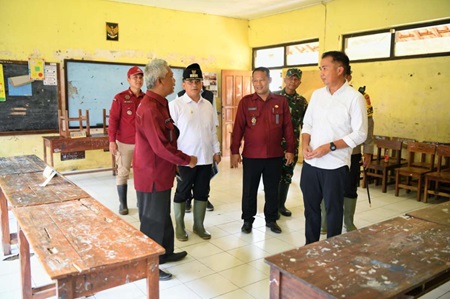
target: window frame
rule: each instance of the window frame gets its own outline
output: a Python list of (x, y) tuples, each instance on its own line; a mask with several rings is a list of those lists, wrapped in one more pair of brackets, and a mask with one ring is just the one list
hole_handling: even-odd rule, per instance
[(320, 61), (320, 52), (318, 55), (318, 62), (316, 63), (302, 64), (296, 64), (288, 65), (287, 62), (287, 47), (292, 46), (303, 44), (306, 44), (314, 42), (320, 42), (319, 38), (314, 38), (312, 39), (311, 39), (299, 41), (287, 43), (270, 45), (262, 47), (258, 47), (252, 48), (252, 69), (255, 69), (255, 65), (256, 53), (259, 50), (264, 50), (274, 48), (278, 48), (282, 47), (284, 52), (283, 59), (283, 63), (284, 64), (275, 66), (267, 67), (269, 69), (281, 69), (299, 67), (314, 66), (318, 66)]
[(401, 26), (395, 26), (388, 28), (383, 29), (360, 32), (347, 34), (342, 34), (341, 51), (345, 52), (345, 46), (347, 39), (357, 37), (376, 34), (389, 32), (391, 34), (389, 56), (390, 57), (380, 58), (354, 59), (350, 58), (352, 62), (368, 62), (385, 61), (406, 59), (425, 58), (433, 57), (450, 56), (450, 51), (444, 52), (431, 53), (417, 54), (396, 56), (395, 53), (395, 35), (397, 31), (414, 29), (418, 29), (424, 27), (434, 26), (446, 24), (450, 23), (450, 19), (441, 19), (441, 20), (410, 24)]

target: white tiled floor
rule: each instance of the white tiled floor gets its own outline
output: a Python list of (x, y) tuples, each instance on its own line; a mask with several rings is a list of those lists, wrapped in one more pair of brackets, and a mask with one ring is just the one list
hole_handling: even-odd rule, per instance
[[(299, 186), (301, 164), (297, 167), (286, 205), (293, 213), (293, 218), (282, 217), (278, 222), (283, 230), (283, 234), (276, 234), (266, 230), (263, 211), (264, 196), (262, 183), (260, 189), (258, 207), (259, 213), (255, 221), (253, 232), (247, 235), (241, 233), (241, 203), (242, 169), (229, 169), (229, 160), (225, 159), (220, 165), (220, 173), (211, 182), (211, 200), (215, 206), (215, 210), (206, 214), (205, 226), (213, 236), (208, 242), (192, 234), (192, 214), (186, 214), (185, 220), (190, 239), (186, 242), (174, 241), (178, 249), (188, 251), (188, 256), (181, 262), (165, 264), (161, 267), (175, 276), (172, 280), (160, 283), (160, 295), (161, 299), (180, 298), (186, 299), (193, 298), (248, 299), (256, 298), (260, 299), (269, 298), (269, 267), (264, 261), (264, 257), (304, 245), (304, 221), (302, 196)], [(381, 193), (380, 187), (371, 186), (372, 207), (369, 206), (365, 189), (360, 189), (355, 222), (358, 227), (367, 226), (426, 206), (426, 204), (416, 201), (414, 192), (406, 195), (404, 191), (396, 198), (391, 185), (387, 193)], [(108, 172), (73, 175), (67, 177), (85, 190), (93, 197), (115, 212), (119, 209), (114, 177)], [(0, 299), (21, 298), (20, 267), (18, 260), (11, 257), (0, 260)], [(101, 292), (90, 298), (114, 299), (138, 299), (145, 298), (145, 279)], [(139, 229), (139, 224), (133, 180), (129, 179), (129, 202), (130, 214), (121, 217)], [(32, 274), (34, 286), (39, 286), (48, 283), (49, 279), (36, 257), (32, 257)], [(423, 299), (450, 298), (450, 282), (421, 297)], [(15, 220), (10, 212), (11, 227), (15, 231)], [(13, 246), (13, 254), (18, 252), (17, 246)], [(437, 203), (432, 198), (430, 204)]]

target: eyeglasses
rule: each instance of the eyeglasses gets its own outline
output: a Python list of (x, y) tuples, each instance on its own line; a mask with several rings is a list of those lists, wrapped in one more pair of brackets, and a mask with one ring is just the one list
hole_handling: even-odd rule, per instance
[(188, 79), (184, 81), (190, 85), (199, 84), (203, 81), (199, 79)]

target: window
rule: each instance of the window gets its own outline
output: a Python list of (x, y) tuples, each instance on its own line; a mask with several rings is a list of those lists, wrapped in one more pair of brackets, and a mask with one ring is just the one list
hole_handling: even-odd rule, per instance
[(279, 67), (283, 65), (284, 63), (284, 48), (282, 47), (273, 47), (275, 48), (271, 48), (263, 49), (255, 51), (254, 63), (255, 67), (259, 67), (263, 66), (268, 68), (273, 67)]
[(450, 23), (441, 25), (421, 27), (413, 29), (399, 30), (395, 32), (395, 47), (394, 51), (396, 56), (403, 56), (423, 54), (429, 54), (443, 52), (450, 52)]
[(450, 19), (441, 21), (418, 25), (413, 25), (391, 28), (384, 30), (345, 35), (343, 37), (343, 44), (342, 48), (349, 57), (351, 61), (365, 61), (384, 60), (408, 58), (450, 55)]
[(254, 68), (262, 66), (269, 68), (283, 68), (299, 66), (318, 65), (319, 61), (319, 42), (318, 38), (313, 40), (279, 45), (261, 48), (253, 48), (253, 64)]
[(382, 33), (377, 33), (375, 34), (358, 36), (345, 39), (345, 46), (344, 51), (349, 57), (351, 61), (356, 60), (378, 58), (387, 58), (390, 56), (391, 40), (391, 36), (390, 32), (386, 32)]

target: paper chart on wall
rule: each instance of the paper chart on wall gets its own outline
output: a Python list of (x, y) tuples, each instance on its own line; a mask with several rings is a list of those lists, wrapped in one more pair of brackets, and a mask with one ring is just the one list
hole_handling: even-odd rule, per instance
[(4, 102), (6, 101), (5, 84), (3, 69), (3, 65), (1, 63), (0, 65), (0, 102)]
[(30, 79), (37, 80), (43, 80), (45, 76), (44, 71), (45, 60), (44, 59), (30, 58), (28, 60), (28, 64)]

